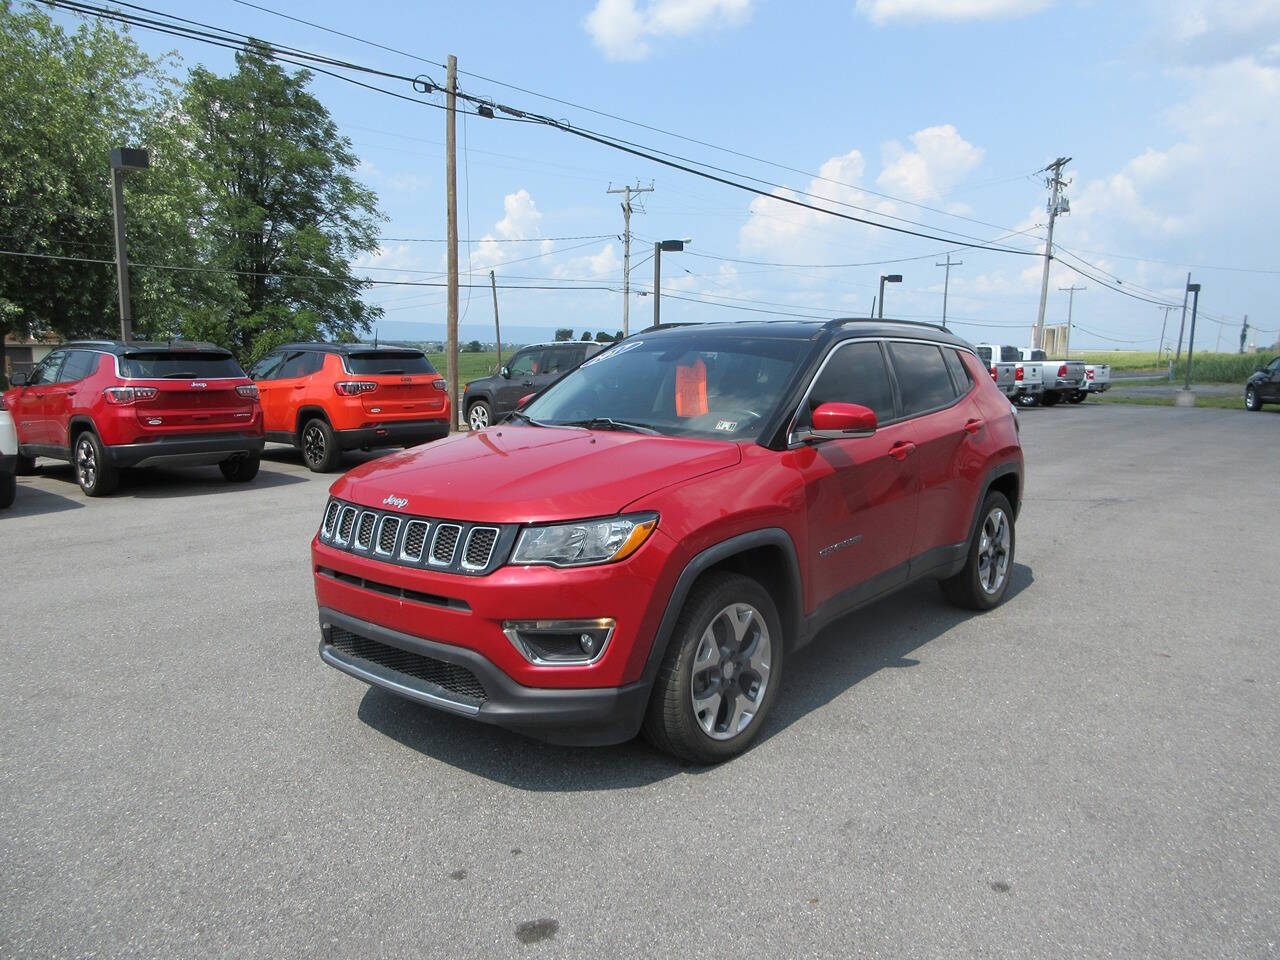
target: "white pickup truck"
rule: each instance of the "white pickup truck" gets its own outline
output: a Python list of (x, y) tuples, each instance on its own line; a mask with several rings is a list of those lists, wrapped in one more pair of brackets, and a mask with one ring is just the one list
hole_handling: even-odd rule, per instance
[[(1024, 406), (1032, 406), (1039, 403), (1043, 388), (1042, 381), (1042, 372), (1038, 364), (1024, 364), (1021, 360), (1021, 351), (1016, 346), (981, 343), (974, 346), (977, 354), (988, 366), (997, 385), (1011, 399)], [(1012, 389), (1007, 389), (1005, 383), (1011, 373)]]
[(1049, 359), (1045, 351), (1038, 349), (1022, 348), (1020, 352), (1025, 371), (1030, 371), (1032, 367), (1039, 367), (1042, 386), (1040, 401), (1044, 406), (1052, 406), (1062, 400), (1069, 400), (1083, 389), (1086, 381), (1085, 364), (1081, 361)]
[(1078, 399), (1073, 397), (1072, 402), (1082, 402), (1089, 394), (1102, 393), (1110, 389), (1111, 369), (1108, 364), (1092, 364), (1086, 363), (1085, 368), (1085, 388), (1078, 392)]

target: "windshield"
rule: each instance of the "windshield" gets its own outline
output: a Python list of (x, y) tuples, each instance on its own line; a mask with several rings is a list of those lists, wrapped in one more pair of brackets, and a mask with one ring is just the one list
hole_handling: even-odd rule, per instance
[(125, 378), (159, 379), (217, 379), (244, 378), (245, 374), (233, 357), (227, 354), (208, 352), (155, 351), (129, 353), (119, 358), (121, 373)]
[(352, 353), (346, 357), (348, 372), (358, 375), (432, 374), (436, 372), (432, 364), (420, 351), (390, 351), (384, 350)]
[(704, 335), (629, 340), (594, 356), (554, 385), (522, 411), (526, 418), (540, 425), (575, 425), (682, 436), (737, 440), (754, 438), (780, 402), (802, 356), (807, 352), (808, 342), (800, 339), (751, 338), (709, 331)]

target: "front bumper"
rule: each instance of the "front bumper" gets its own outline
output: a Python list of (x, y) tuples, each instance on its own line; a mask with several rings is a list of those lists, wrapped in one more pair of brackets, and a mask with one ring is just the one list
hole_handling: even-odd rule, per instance
[(368, 427), (335, 431), (339, 446), (344, 451), (385, 447), (412, 447), (448, 436), (450, 423), (447, 417), (439, 419), (387, 422)]
[(194, 466), (219, 463), (233, 456), (243, 454), (260, 454), (265, 444), (264, 436), (260, 434), (225, 433), (216, 435), (160, 437), (145, 443), (104, 446), (106, 457), (112, 465), (119, 467)]
[(638, 733), (648, 701), (648, 684), (640, 681), (617, 687), (577, 689), (535, 688), (517, 683), (485, 657), (474, 650), (419, 638), (321, 606), (318, 612), (321, 630), (320, 656), (326, 663), (352, 676), (416, 702), (553, 743), (580, 745), (603, 745), (628, 741)]

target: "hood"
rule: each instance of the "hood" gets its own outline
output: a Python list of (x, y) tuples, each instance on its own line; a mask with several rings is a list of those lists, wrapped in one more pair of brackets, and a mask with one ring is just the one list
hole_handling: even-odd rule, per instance
[(522, 523), (613, 515), (643, 495), (739, 463), (742, 454), (736, 443), (567, 428), (505, 426), (458, 435), (378, 459), (350, 471), (331, 486), (333, 496), (367, 506), (381, 507), (387, 500), (407, 514), (489, 523)]

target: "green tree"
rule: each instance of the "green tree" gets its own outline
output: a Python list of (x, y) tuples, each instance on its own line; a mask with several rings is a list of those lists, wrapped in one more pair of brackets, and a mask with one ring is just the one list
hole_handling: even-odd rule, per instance
[(588, 331), (584, 331), (581, 337), (581, 341), (586, 342), (590, 342), (592, 339), (592, 334)]
[(604, 331), (598, 331), (595, 336), (595, 341), (599, 343), (609, 343), (613, 341), (613, 336)]
[(568, 341), (573, 339), (573, 331), (569, 328), (557, 328), (553, 339), (558, 342)]
[(483, 347), (480, 341), (476, 340), (472, 340), (465, 346), (465, 352), (472, 353), (479, 353), (483, 351)]
[(234, 273), (236, 296), (222, 311), (206, 315), (200, 324), (189, 318), (184, 332), (224, 343), (247, 364), (280, 342), (296, 339), (353, 339), (383, 312), (361, 300), (368, 283), (352, 275), (351, 260), (377, 249), (378, 224), (386, 219), (378, 210), (375, 195), (353, 177), (358, 163), (349, 140), (340, 135), (326, 108), (307, 91), (312, 75), (306, 70), (290, 73), (271, 61), (259, 48), (237, 52), (235, 73), (222, 78), (199, 66), (191, 71), (183, 104), (192, 128), (204, 198), (201, 220), (209, 265)]

